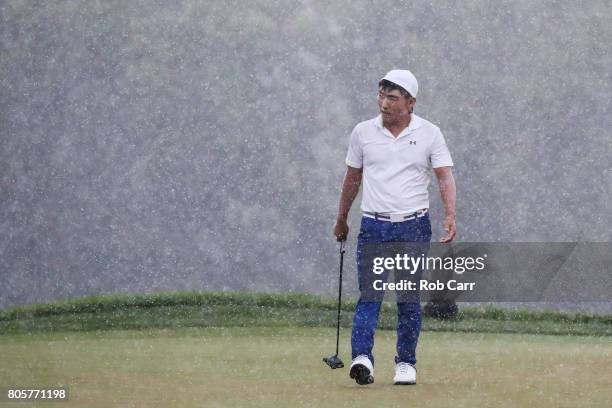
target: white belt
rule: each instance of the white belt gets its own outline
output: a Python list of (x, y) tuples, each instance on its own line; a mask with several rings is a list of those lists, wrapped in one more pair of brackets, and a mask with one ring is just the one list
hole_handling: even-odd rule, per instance
[(428, 213), (428, 209), (424, 208), (416, 211), (417, 212), (404, 213), (394, 214), (363, 211), (363, 216), (370, 218), (373, 218), (377, 220), (388, 221), (393, 223), (406, 221), (422, 217)]

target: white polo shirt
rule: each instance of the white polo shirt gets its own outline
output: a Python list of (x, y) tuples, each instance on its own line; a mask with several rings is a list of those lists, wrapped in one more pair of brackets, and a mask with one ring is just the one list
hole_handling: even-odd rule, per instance
[(370, 120), (359, 123), (352, 132), (346, 161), (347, 166), (363, 169), (362, 183), (363, 189), (361, 209), (365, 211), (395, 214), (409, 213), (425, 208), (429, 208), (428, 188), (430, 181), (431, 168), (453, 166), (453, 162), (440, 129), (428, 121), (412, 113), (410, 124), (396, 139), (382, 124), (382, 114)]

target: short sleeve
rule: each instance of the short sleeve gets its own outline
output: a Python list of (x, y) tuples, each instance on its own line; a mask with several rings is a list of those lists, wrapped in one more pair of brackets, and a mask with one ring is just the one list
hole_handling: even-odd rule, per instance
[(345, 162), (349, 166), (355, 168), (363, 168), (363, 153), (361, 145), (359, 138), (359, 133), (356, 126), (351, 133), (348, 151)]
[(430, 161), (433, 168), (445, 167), (449, 166), (453, 166), (453, 162), (450, 153), (448, 149), (443, 135), (441, 131), (437, 130), (432, 144), (430, 156)]

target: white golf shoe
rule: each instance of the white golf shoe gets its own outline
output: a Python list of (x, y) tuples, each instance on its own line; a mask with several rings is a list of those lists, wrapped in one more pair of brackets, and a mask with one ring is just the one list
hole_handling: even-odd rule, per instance
[(370, 384), (374, 382), (373, 371), (373, 367), (372, 363), (369, 358), (365, 355), (358, 355), (352, 362), (350, 369), (350, 378), (354, 379), (360, 385), (365, 385)]
[(394, 385), (411, 385), (416, 384), (416, 368), (408, 363), (402, 362), (398, 362), (396, 366), (394, 381)]

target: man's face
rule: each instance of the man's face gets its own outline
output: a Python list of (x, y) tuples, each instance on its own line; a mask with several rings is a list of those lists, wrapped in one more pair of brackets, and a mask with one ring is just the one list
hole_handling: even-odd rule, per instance
[(399, 90), (384, 90), (379, 87), (378, 100), (379, 109), (383, 117), (383, 121), (387, 123), (394, 123), (399, 122), (409, 116), (410, 112), (416, 101), (414, 97), (407, 98), (402, 95)]

